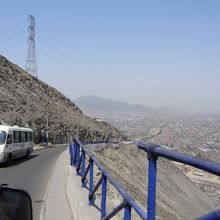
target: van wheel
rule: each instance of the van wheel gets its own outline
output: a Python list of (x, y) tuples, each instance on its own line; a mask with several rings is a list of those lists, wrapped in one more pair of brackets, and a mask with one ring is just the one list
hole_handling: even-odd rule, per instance
[(7, 165), (11, 164), (12, 160), (12, 154), (10, 153), (7, 158), (7, 163), (6, 161)]
[(29, 148), (26, 153), (26, 157), (28, 157), (30, 154)]

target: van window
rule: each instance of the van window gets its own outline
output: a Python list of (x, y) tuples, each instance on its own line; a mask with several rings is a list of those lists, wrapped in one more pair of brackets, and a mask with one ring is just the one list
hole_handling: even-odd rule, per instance
[(6, 132), (4, 131), (0, 131), (0, 144), (4, 144), (6, 139)]
[(19, 143), (20, 141), (20, 132), (18, 131), (14, 131), (14, 143)]
[(26, 132), (26, 138), (27, 142), (30, 142), (31, 140), (31, 132)]
[(7, 140), (7, 144), (12, 144), (12, 134), (8, 134)]
[(26, 134), (26, 141), (29, 142), (30, 141), (30, 137), (29, 132), (25, 132)]
[(25, 133), (27, 132), (21, 131), (20, 134), (20, 142), (26, 142), (26, 134)]

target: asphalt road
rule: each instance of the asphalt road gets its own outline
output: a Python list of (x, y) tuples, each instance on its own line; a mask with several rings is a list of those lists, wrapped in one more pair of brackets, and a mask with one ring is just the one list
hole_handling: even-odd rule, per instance
[(12, 162), (11, 166), (0, 165), (0, 184), (5, 183), (11, 186), (22, 188), (29, 192), (31, 196), (32, 200), (33, 208), (33, 214), (34, 220), (39, 220), (40, 216), (41, 208), (43, 203), (49, 180), (54, 168), (56, 161), (59, 156), (67, 147), (62, 146), (52, 147), (51, 148), (35, 150), (32, 155), (27, 158), (22, 158)]

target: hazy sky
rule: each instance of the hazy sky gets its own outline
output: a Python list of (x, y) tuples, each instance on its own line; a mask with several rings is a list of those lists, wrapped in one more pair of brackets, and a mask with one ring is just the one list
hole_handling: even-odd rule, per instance
[(133, 103), (145, 104), (150, 107), (169, 106), (179, 108), (185, 111), (210, 112), (220, 113), (220, 1), (208, 0), (172, 0), (151, 1), (143, 0), (90, 0), (86, 1), (80, 0), (46, 0), (29, 1), (23, 0), (1, 1), (0, 26), (0, 53), (24, 68), (27, 54), (27, 20), (28, 14), (34, 14), (36, 21), (36, 44), (39, 78), (55, 87), (71, 99), (84, 95), (90, 94), (112, 99), (121, 100)]

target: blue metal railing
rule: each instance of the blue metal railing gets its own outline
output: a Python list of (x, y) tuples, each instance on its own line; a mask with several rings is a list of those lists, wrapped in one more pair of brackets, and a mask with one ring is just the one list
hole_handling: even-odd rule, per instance
[[(161, 157), (174, 161), (189, 165), (216, 175), (220, 176), (220, 164), (219, 164), (205, 160), (195, 158), (185, 154), (181, 153), (175, 152), (165, 149), (158, 145), (142, 143), (141, 142), (138, 144), (138, 148), (147, 152), (148, 156), (149, 163), (148, 174), (148, 208), (147, 219), (149, 220), (153, 220), (155, 219), (156, 197), (156, 167), (157, 163), (156, 162), (159, 156), (160, 157)], [(201, 217), (197, 218), (197, 220), (215, 220), (220, 219), (220, 209)]]
[[(87, 150), (85, 146), (79, 142), (74, 139), (74, 141), (70, 143), (69, 147), (70, 153), (70, 162), (72, 166), (76, 167), (76, 174), (81, 176), (82, 187), (86, 187), (86, 178), (89, 173), (89, 194), (88, 198), (89, 202), (89, 205), (93, 205), (94, 196), (96, 192), (100, 186), (102, 187), (101, 202), (101, 219), (104, 220), (110, 219), (116, 215), (120, 211), (124, 208), (124, 220), (131, 220), (131, 211), (133, 208), (136, 212), (142, 219), (155, 220), (156, 206), (156, 181), (157, 161), (158, 157), (162, 157), (170, 160), (180, 162), (200, 169), (216, 175), (220, 176), (220, 165), (212, 162), (200, 159), (195, 158), (182, 153), (174, 152), (163, 148), (157, 145), (151, 144), (139, 143), (138, 148), (147, 152), (148, 156), (149, 163), (148, 178), (148, 202), (147, 213), (145, 213), (135, 201), (131, 197), (120, 185), (117, 181), (115, 181), (106, 169), (94, 156), (91, 152)], [(123, 198), (123, 202), (115, 208), (108, 215), (106, 212), (107, 190), (107, 181), (111, 184), (116, 188)], [(201, 217), (197, 218), (197, 220), (214, 220), (220, 219), (220, 209)], [(94, 174), (94, 164), (97, 166), (101, 173), (101, 177), (95, 186), (93, 178)], [(88, 157), (89, 162), (86, 168), (86, 156)], [(85, 145), (91, 144), (91, 142), (86, 142)]]
[[(86, 183), (86, 178), (89, 173), (89, 194), (88, 199), (90, 205), (93, 205), (94, 196), (96, 192), (100, 186), (102, 187), (101, 200), (101, 219), (106, 220), (110, 219), (116, 215), (120, 211), (124, 208), (124, 220), (131, 220), (131, 209), (133, 208), (140, 217), (145, 220), (147, 219), (147, 215), (140, 207), (131, 197), (120, 185), (117, 181), (115, 181), (106, 169), (94, 156), (91, 152), (86, 149), (87, 148), (75, 140), (69, 145), (70, 155), (70, 162), (72, 166), (76, 167), (76, 174), (81, 176), (82, 187), (85, 187)], [(106, 210), (107, 192), (107, 181), (114, 186), (123, 198), (123, 202), (119, 205), (113, 209), (111, 213), (107, 214)], [(94, 164), (97, 166), (101, 173), (101, 177), (94, 187), (94, 174), (93, 170)], [(86, 155), (89, 162), (86, 168)], [(88, 144), (88, 142), (85, 143)]]

